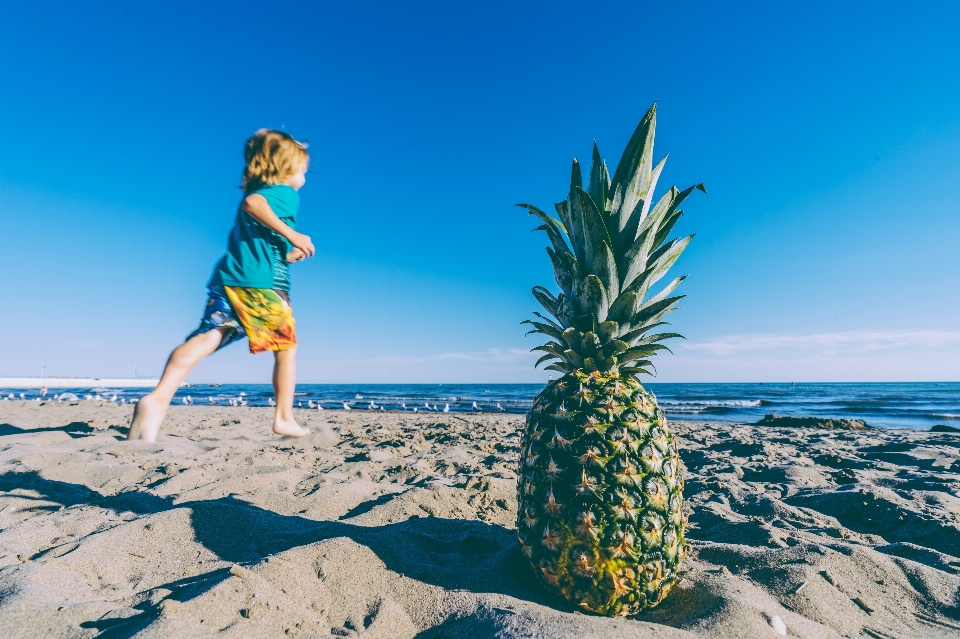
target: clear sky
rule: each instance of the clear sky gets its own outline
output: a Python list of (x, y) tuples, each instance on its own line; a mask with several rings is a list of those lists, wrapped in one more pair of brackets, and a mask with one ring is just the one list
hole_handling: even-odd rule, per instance
[[(679, 289), (689, 296), (671, 319), (688, 340), (658, 358), (659, 381), (960, 380), (960, 4), (954, 2), (285, 2), (3, 2), (0, 26), (0, 375), (75, 375), (158, 375), (168, 352), (199, 324), (210, 269), (222, 253), (238, 203), (243, 141), (258, 127), (281, 128), (310, 143), (313, 169), (303, 190), (299, 229), (313, 236), (319, 256), (291, 267), (303, 382), (513, 382), (546, 380), (527, 351), (538, 343), (519, 323), (538, 307), (528, 290), (537, 283), (556, 288), (535, 222), (512, 205), (523, 200), (548, 208), (565, 196), (572, 156), (587, 158), (594, 138), (612, 169), (640, 116), (658, 100), (657, 157), (671, 153), (659, 189), (703, 181), (711, 192), (692, 196), (677, 232), (698, 234), (673, 271), (691, 276)], [(248, 355), (245, 343), (232, 346), (198, 367), (190, 382), (268, 382), (271, 357)]]

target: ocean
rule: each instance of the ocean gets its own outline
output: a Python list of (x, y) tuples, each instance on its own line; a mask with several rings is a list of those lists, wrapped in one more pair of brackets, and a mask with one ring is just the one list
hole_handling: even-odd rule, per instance
[[(960, 382), (944, 383), (742, 383), (645, 383), (657, 397), (668, 418), (699, 421), (753, 423), (767, 414), (861, 419), (875, 427), (926, 430), (937, 424), (960, 426)], [(534, 396), (544, 386), (537, 384), (299, 384), (294, 403), (303, 407), (320, 407), (324, 409), (379, 410), (430, 412), (499, 412), (522, 414), (530, 408)], [(270, 385), (242, 384), (209, 385), (198, 384), (181, 387), (173, 403), (268, 406), (273, 400), (273, 391)], [(55, 388), (48, 393), (47, 399), (102, 399), (127, 402), (145, 394), (144, 389), (99, 388), (74, 389), (60, 394)], [(39, 397), (37, 390), (0, 389), (0, 398), (33, 400)]]

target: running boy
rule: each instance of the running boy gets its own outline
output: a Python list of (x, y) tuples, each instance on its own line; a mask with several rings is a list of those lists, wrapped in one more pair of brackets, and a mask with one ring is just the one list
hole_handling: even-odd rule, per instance
[(283, 132), (260, 129), (246, 143), (244, 155), (247, 163), (240, 183), (244, 193), (228, 243), (227, 251), (215, 267), (208, 284), (209, 295), (201, 325), (170, 356), (157, 387), (136, 404), (128, 438), (154, 442), (174, 394), (191, 370), (204, 358), (246, 335), (252, 354), (272, 350), (275, 357), (273, 380), (276, 402), (273, 430), (276, 434), (303, 437), (311, 431), (298, 425), (293, 416), (296, 341), (294, 317), (289, 300), (289, 264), (313, 256), (315, 251), (311, 238), (294, 230), (300, 199), (298, 191), (304, 185), (309, 159), (305, 146)]

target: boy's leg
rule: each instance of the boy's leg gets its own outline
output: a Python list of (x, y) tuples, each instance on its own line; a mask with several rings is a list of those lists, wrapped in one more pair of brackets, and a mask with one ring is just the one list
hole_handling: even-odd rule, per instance
[(293, 415), (293, 401), (295, 388), (296, 368), (296, 347), (288, 350), (275, 351), (275, 364), (273, 376), (273, 383), (276, 399), (276, 410), (273, 430), (276, 434), (301, 437), (309, 434), (310, 430), (297, 425)]
[(220, 344), (223, 335), (220, 329), (215, 329), (194, 336), (172, 352), (168, 360), (161, 378), (156, 388), (141, 399), (136, 405), (127, 440), (142, 439), (151, 442), (155, 442), (160, 425), (175, 393), (189, 372), (204, 358), (216, 351)]

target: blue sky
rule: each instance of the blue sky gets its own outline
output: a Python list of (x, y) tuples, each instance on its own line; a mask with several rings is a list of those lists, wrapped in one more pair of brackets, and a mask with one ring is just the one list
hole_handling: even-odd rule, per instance
[[(658, 100), (657, 156), (671, 152), (660, 188), (704, 181), (711, 193), (692, 197), (677, 231), (698, 235), (674, 268), (688, 297), (671, 319), (688, 340), (658, 359), (659, 381), (828, 381), (957, 380), (960, 375), (960, 206), (960, 45), (956, 36), (960, 5), (949, 2), (701, 2), (353, 2), (254, 3), (8, 2), (0, 28), (0, 375), (73, 375), (158, 375), (167, 354), (198, 324), (210, 269), (222, 253), (239, 198), (242, 142), (258, 127), (282, 128), (311, 144), (312, 171), (301, 193), (300, 229), (314, 237), (319, 256), (292, 268), (302, 382), (513, 382), (546, 380), (527, 351), (538, 343), (519, 323), (538, 307), (528, 291), (535, 283), (555, 287), (536, 224), (512, 204), (526, 200), (546, 208), (565, 196), (571, 157), (587, 158), (594, 138), (612, 167), (642, 113)], [(235, 345), (203, 363), (189, 379), (196, 382), (268, 382), (272, 359)]]

